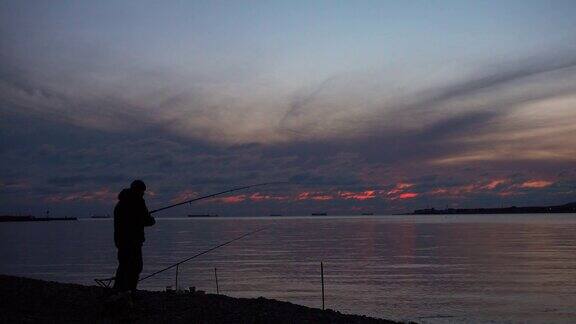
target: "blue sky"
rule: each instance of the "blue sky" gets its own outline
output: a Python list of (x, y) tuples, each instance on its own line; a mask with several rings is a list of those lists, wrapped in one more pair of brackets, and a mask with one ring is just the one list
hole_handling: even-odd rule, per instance
[(231, 214), (306, 213), (319, 208), (341, 213), (365, 211), (394, 212), (426, 207), (558, 203), (574, 200), (576, 176), (576, 102), (575, 5), (573, 1), (185, 1), (5, 1), (0, 4), (0, 103), (1, 129), (0, 212), (38, 212), (47, 208), (64, 213), (105, 213), (114, 205), (115, 194), (133, 178), (143, 178), (154, 191), (149, 203), (159, 205), (176, 199), (257, 181), (292, 180), (291, 186), (208, 202), (199, 207)]

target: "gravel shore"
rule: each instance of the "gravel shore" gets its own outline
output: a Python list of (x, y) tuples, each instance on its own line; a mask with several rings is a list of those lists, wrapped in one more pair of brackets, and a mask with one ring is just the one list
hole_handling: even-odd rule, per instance
[(131, 322), (144, 323), (160, 322), (179, 323), (394, 323), (396, 322), (356, 315), (348, 315), (330, 310), (325, 311), (270, 299), (260, 298), (249, 299), (210, 294), (145, 291), (139, 291), (135, 294), (133, 307), (120, 306), (110, 302), (111, 290), (95, 286), (86, 286), (53, 282), (10, 276), (0, 275), (0, 323), (68, 323), (72, 322), (105, 323)]

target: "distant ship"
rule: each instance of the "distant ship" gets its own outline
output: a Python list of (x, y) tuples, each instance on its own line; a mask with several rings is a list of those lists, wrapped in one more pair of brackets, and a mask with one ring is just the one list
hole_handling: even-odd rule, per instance
[(325, 212), (322, 212), (318, 213), (312, 213), (311, 216), (327, 216), (327, 213)]
[(271, 214), (268, 216), (274, 216), (275, 217), (282, 216), (282, 214)]
[(216, 214), (189, 214), (188, 217), (199, 218), (214, 217), (218, 217), (218, 215)]
[(365, 213), (360, 214), (362, 215), (375, 215), (373, 213), (369, 212), (365, 212)]

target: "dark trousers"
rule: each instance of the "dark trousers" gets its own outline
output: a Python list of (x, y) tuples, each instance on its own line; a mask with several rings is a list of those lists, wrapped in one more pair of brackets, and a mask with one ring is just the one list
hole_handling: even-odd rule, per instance
[(143, 268), (142, 250), (141, 246), (133, 246), (129, 247), (124, 247), (118, 248), (118, 260), (119, 264), (116, 273), (116, 277), (114, 285), (114, 289), (121, 291), (135, 290), (138, 282), (139, 276)]

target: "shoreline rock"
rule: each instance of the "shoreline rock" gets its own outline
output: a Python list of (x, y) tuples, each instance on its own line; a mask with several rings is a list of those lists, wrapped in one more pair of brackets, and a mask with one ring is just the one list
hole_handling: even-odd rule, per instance
[(75, 284), (59, 283), (19, 277), (0, 275), (0, 323), (69, 323), (73, 322), (94, 323), (110, 323), (127, 322), (150, 323), (164, 322), (177, 323), (396, 323), (396, 322), (359, 315), (350, 315), (331, 310), (323, 310), (265, 298), (234, 298), (223, 295), (148, 291), (138, 291), (134, 296), (134, 306), (129, 309), (125, 307), (113, 307), (110, 303), (111, 290), (96, 286), (86, 286)]

